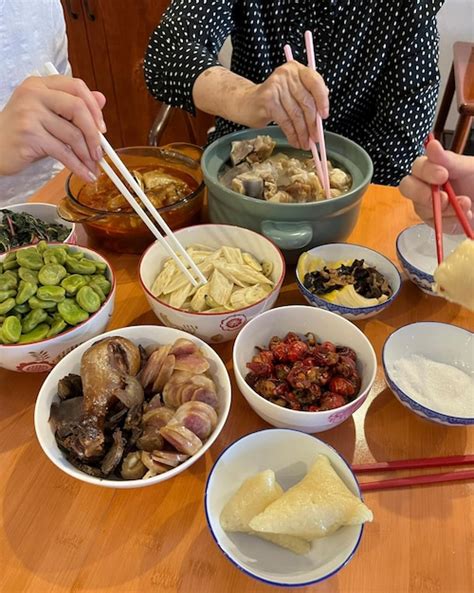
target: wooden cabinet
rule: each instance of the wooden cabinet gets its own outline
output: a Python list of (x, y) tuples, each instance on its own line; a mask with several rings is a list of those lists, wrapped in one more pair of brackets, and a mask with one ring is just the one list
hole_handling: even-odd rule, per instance
[[(69, 45), (69, 56), (74, 76), (82, 78), (90, 88), (102, 91), (108, 100), (103, 113), (108, 128), (107, 138), (116, 147), (148, 144), (148, 133), (161, 105), (148, 93), (143, 76), (143, 60), (149, 37), (169, 4), (169, 0), (62, 0), (66, 22)], [(174, 110), (160, 144), (181, 141), (191, 142), (195, 138), (200, 145), (206, 142), (206, 131), (213, 121), (210, 117), (201, 113), (195, 118), (190, 118), (181, 110)]]

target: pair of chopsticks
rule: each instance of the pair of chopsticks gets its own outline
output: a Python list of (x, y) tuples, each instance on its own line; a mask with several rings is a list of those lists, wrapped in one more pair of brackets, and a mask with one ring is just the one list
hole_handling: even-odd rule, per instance
[[(316, 121), (318, 133), (318, 138), (321, 155), (321, 160), (314, 140), (310, 139), (310, 149), (315, 163), (316, 171), (324, 190), (326, 198), (330, 198), (330, 189), (324, 133), (322, 119), (316, 108)], [(305, 42), (308, 65), (314, 72), (316, 70), (314, 53), (313, 36), (310, 31), (305, 31)], [(288, 44), (284, 46), (284, 51), (287, 62), (293, 61), (293, 56), (291, 47)]]
[[(441, 203), (440, 190), (439, 186), (432, 185), (432, 203), (434, 220), (436, 244), (438, 265), (444, 260), (443, 246), (443, 239), (442, 220)], [(474, 233), (468, 220), (465, 214), (461, 208), (451, 184), (448, 180), (441, 188), (446, 192), (449, 201), (454, 210), (457, 217), (467, 237), (474, 240)], [(425, 149), (434, 138), (434, 135), (430, 133), (425, 142)]]
[[(362, 464), (356, 464), (352, 466), (353, 473), (365, 473), (394, 471), (410, 469), (421, 469), (433, 467), (437, 468), (442, 467), (466, 465), (474, 464), (474, 455), (460, 455), (462, 456), (439, 457), (376, 463)], [(420, 485), (458, 481), (474, 480), (474, 469), (463, 471), (455, 471), (440, 473), (410, 476), (392, 479), (365, 482), (359, 483), (362, 492), (408, 487), (412, 487)]]
[[(152, 233), (174, 260), (178, 267), (194, 286), (207, 283), (206, 278), (186, 251), (145, 193), (117, 154), (102, 133), (99, 132), (100, 143), (104, 151), (130, 186), (146, 207), (158, 225), (168, 237), (170, 242), (166, 241), (159, 230), (122, 181), (104, 158), (100, 159), (99, 164), (118, 190)], [(48, 62), (44, 66), (49, 75), (59, 75), (57, 70), (52, 63)], [(184, 262), (188, 264), (195, 276), (189, 271)], [(175, 252), (169, 242), (173, 244)]]

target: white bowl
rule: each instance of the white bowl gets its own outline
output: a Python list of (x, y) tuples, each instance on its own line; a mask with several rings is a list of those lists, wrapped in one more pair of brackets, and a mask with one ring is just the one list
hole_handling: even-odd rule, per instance
[[(425, 293), (432, 296), (439, 296), (433, 292), (432, 287), (434, 280), (433, 274), (437, 266), (436, 244), (434, 230), (426, 224), (419, 224), (406, 229), (399, 234), (396, 241), (396, 248), (399, 261), (408, 278), (419, 288)], [(464, 238), (464, 234), (449, 235), (444, 233), (443, 237), (444, 255), (446, 258), (459, 244)]]
[(238, 568), (251, 577), (269, 584), (288, 587), (311, 585), (331, 577), (348, 563), (356, 551), (362, 536), (363, 526), (344, 526), (331, 535), (314, 541), (310, 553), (300, 556), (254, 536), (241, 533), (225, 533), (220, 524), (220, 515), (226, 503), (245, 479), (266, 469), (274, 470), (278, 481), (285, 491), (303, 478), (319, 454), (326, 455), (337, 473), (352, 493), (361, 498), (357, 481), (348, 464), (333, 448), (316, 438), (297, 431), (281, 429), (270, 429), (246, 435), (231, 445), (220, 455), (209, 474), (205, 494), (205, 508), (207, 521), (213, 538), (226, 557)]
[(46, 222), (60, 224), (71, 230), (69, 234), (63, 242), (74, 245), (77, 244), (76, 224), (64, 220), (58, 215), (56, 206), (48, 203), (28, 203), (15, 204), (4, 208), (15, 212), (24, 212), (40, 219)]
[(303, 281), (297, 270), (296, 277), (299, 290), (309, 304), (338, 314), (350, 320), (360, 320), (372, 317), (389, 307), (398, 295), (401, 284), (400, 274), (394, 264), (387, 258), (378, 252), (363, 246), (346, 243), (333, 243), (316, 247), (308, 251), (311, 258), (320, 258), (328, 262), (333, 262), (343, 260), (364, 259), (367, 264), (376, 268), (387, 280), (393, 292), (391, 297), (383, 303), (372, 306), (360, 307), (349, 307), (330, 302), (314, 294), (304, 286)]
[[(432, 360), (457, 367), (470, 375), (474, 375), (474, 338), (472, 333), (462, 328), (449, 324), (437, 322), (419, 322), (406, 325), (392, 333), (387, 339), (383, 347), (382, 358), (385, 375), (389, 387), (402, 404), (418, 415), (434, 422), (450, 426), (460, 425), (462, 426), (474, 424), (474, 410), (471, 417), (459, 417), (448, 415), (432, 409), (414, 399), (412, 394), (403, 391), (399, 386), (394, 376), (394, 365), (400, 358), (412, 355), (421, 355)], [(445, 397), (450, 397), (448, 392)]]
[[(363, 333), (351, 322), (336, 314), (309, 306), (287, 306), (274, 309), (263, 314), (249, 322), (236, 339), (233, 351), (233, 368), (239, 389), (253, 410), (264, 420), (273, 426), (294, 429), (309, 433), (321, 432), (332, 428), (340, 424), (348, 418), (363, 404), (374, 382), (377, 368), (376, 356), (372, 345)], [(283, 337), (290, 331), (303, 335), (312, 331), (320, 341), (329, 341), (352, 348), (357, 354), (357, 365), (362, 381), (361, 388), (357, 397), (346, 405), (331, 410), (314, 412), (293, 410), (279, 406), (267, 400), (255, 392), (245, 381), (245, 377), (248, 372), (246, 365), (256, 353), (256, 346), (266, 346), (274, 335)]]
[[(97, 252), (85, 247), (70, 246), (73, 250), (84, 252), (89, 258), (106, 264), (108, 269), (108, 279), (111, 283), (111, 290), (106, 300), (98, 311), (90, 316), (86, 321), (63, 332), (54, 337), (37, 342), (21, 344), (0, 344), (0, 367), (19, 372), (48, 372), (68, 353), (81, 343), (101, 333), (106, 329), (114, 309), (116, 286), (115, 276), (110, 263)], [(12, 250), (0, 256), (0, 263), (5, 258), (7, 254), (18, 250)], [(60, 245), (62, 244), (49, 243), (49, 245)]]
[[(72, 477), (88, 483), (100, 486), (119, 489), (141, 488), (159, 483), (169, 479), (186, 470), (205, 454), (217, 438), (225, 423), (230, 409), (231, 397), (231, 387), (229, 377), (224, 364), (217, 354), (204, 342), (184, 332), (175, 329), (157, 326), (135, 326), (110, 331), (87, 341), (68, 354), (50, 373), (43, 384), (37, 398), (34, 417), (36, 435), (43, 450), (50, 460), (62, 471)], [(210, 363), (210, 373), (217, 387), (220, 398), (220, 407), (218, 411), (218, 423), (212, 434), (197, 453), (180, 465), (164, 473), (145, 480), (114, 480), (97, 478), (80, 471), (71, 464), (57, 445), (53, 431), (49, 422), (51, 403), (58, 401), (57, 384), (61, 378), (70, 373), (79, 374), (82, 355), (89, 347), (100, 339), (112, 336), (121, 336), (143, 346), (172, 343), (179, 338), (187, 338), (197, 344)]]
[(140, 264), (139, 271), (140, 281), (150, 306), (160, 320), (165, 325), (186, 331), (199, 337), (209, 343), (217, 343), (233, 340), (247, 322), (273, 306), (277, 298), (285, 276), (285, 263), (282, 253), (271, 241), (255, 232), (243, 228), (226, 225), (207, 224), (180, 229), (174, 233), (185, 248), (195, 243), (204, 244), (216, 249), (222, 246), (237, 247), (252, 254), (260, 261), (270, 261), (273, 265), (271, 278), (274, 283), (274, 288), (267, 297), (250, 306), (225, 313), (199, 313), (182, 311), (162, 302), (152, 294), (151, 288), (169, 255), (159, 242), (153, 243), (143, 255)]

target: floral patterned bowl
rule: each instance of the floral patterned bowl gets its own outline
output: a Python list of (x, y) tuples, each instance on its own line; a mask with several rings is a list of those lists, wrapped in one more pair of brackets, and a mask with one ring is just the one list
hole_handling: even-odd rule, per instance
[[(338, 425), (347, 419), (363, 404), (375, 380), (377, 365), (376, 355), (370, 341), (354, 324), (337, 314), (309, 306), (284, 306), (267, 312), (249, 322), (236, 339), (233, 351), (233, 366), (238, 387), (250, 406), (264, 420), (275, 427), (296, 429), (308, 433), (322, 432)], [(293, 410), (279, 406), (267, 400), (255, 392), (245, 381), (247, 372), (246, 364), (256, 352), (256, 347), (267, 345), (273, 336), (283, 337), (290, 331), (303, 335), (309, 332), (314, 333), (320, 341), (330, 341), (335, 344), (352, 348), (357, 353), (358, 367), (362, 382), (358, 396), (348, 404), (332, 410), (314, 412)]]
[(153, 243), (143, 255), (139, 267), (140, 282), (151, 308), (164, 325), (185, 331), (198, 337), (209, 343), (217, 343), (233, 340), (247, 322), (273, 306), (279, 294), (285, 275), (285, 262), (281, 251), (268, 239), (253, 231), (228, 225), (206, 224), (185, 228), (174, 232), (184, 248), (197, 243), (207, 245), (216, 249), (222, 246), (238, 247), (242, 250), (250, 253), (260, 261), (272, 262), (273, 266), (271, 277), (274, 283), (274, 288), (265, 298), (250, 306), (225, 313), (203, 313), (189, 312), (177, 309), (159, 300), (151, 291), (151, 287), (169, 255), (159, 242)]
[[(90, 316), (87, 320), (53, 337), (37, 342), (22, 344), (0, 344), (0, 367), (14, 371), (31, 373), (40, 372), (48, 372), (67, 354), (83, 342), (100, 334), (105, 331), (113, 312), (115, 299), (116, 285), (115, 277), (109, 262), (97, 252), (87, 248), (74, 246), (73, 249), (83, 251), (89, 258), (106, 264), (108, 268), (108, 278), (112, 285), (109, 295), (98, 311)], [(6, 257), (7, 253), (0, 255), (0, 262)]]

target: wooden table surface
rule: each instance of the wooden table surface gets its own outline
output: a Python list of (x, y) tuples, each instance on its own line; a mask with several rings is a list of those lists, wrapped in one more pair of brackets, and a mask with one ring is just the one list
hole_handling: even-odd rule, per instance
[[(0, 370), (0, 491), (1, 513), (0, 550), (0, 590), (4, 593), (57, 593), (70, 592), (159, 593), (260, 592), (272, 590), (236, 570), (223, 556), (209, 534), (203, 509), (203, 493), (207, 474), (222, 449), (241, 436), (267, 426), (248, 406), (233, 382), (232, 409), (225, 428), (209, 452), (182, 475), (156, 486), (135, 490), (108, 490), (81, 483), (60, 472), (43, 454), (34, 434), (33, 413), (36, 395), (45, 376), (21, 374)], [(365, 494), (376, 520), (366, 527), (360, 547), (351, 562), (334, 577), (310, 589), (323, 593), (471, 593), (474, 589), (472, 579), (473, 485), (462, 482)], [(450, 428), (424, 421), (399, 404), (386, 386), (380, 366), (376, 382), (365, 404), (348, 421), (318, 437), (336, 447), (351, 463), (469, 453), (474, 452), (473, 430), (463, 427)], [(392, 331), (407, 323), (424, 320), (443, 321), (474, 330), (474, 317), (459, 307), (423, 294), (406, 279), (398, 299), (387, 311), (372, 319), (357, 323), (373, 344), (380, 362), (381, 346)], [(395, 261), (395, 238), (402, 229), (418, 221), (409, 205), (394, 188), (371, 186), (364, 200), (361, 217), (349, 241), (373, 247)], [(157, 323), (137, 282), (137, 256), (110, 256), (118, 278), (117, 300), (110, 328)], [(277, 305), (303, 303), (291, 270)], [(57, 201), (63, 194), (64, 173), (35, 196), (35, 201)], [(215, 347), (228, 366), (232, 380), (231, 357), (232, 343)]]

